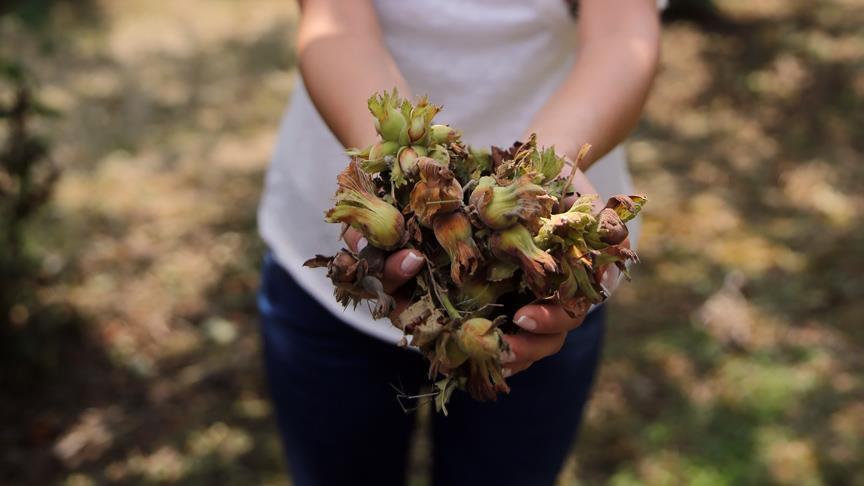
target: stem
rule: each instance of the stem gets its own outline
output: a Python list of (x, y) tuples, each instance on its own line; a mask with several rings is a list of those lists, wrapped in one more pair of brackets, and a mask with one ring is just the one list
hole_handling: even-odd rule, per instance
[(439, 287), (433, 275), (431, 267), (427, 264), (427, 271), (429, 275), (429, 284), (435, 294), (446, 310), (449, 317), (454, 320), (457, 320), (461, 318), (461, 314), (450, 301), (445, 288), (444, 292), (440, 291)]
[(446, 204), (457, 202), (461, 202), (461, 200), (457, 199), (451, 199), (449, 200), (444, 200), (430, 201), (426, 202), (427, 205), (431, 205)]
[(453, 305), (450, 301), (446, 293), (440, 294), (440, 292), (438, 296), (451, 319), (457, 320), (461, 318), (461, 316), (459, 312)]
[(579, 152), (578, 152), (576, 161), (573, 164), (571, 172), (568, 177), (564, 190), (564, 194), (562, 195), (562, 199), (566, 196), (567, 192), (571, 189), (573, 181), (577, 171), (580, 171), (579, 164), (586, 157), (592, 146), (586, 143), (582, 145)]

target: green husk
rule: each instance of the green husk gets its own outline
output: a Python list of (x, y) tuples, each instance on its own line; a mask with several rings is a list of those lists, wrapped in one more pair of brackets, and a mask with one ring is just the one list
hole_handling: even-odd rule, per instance
[[(399, 97), (395, 89), (372, 96), (368, 102), (380, 140), (365, 148), (347, 151), (352, 160), (340, 176), (333, 208), (327, 212), (326, 220), (352, 226), (365, 235), (370, 245), (359, 254), (344, 249), (333, 257), (317, 256), (306, 262), (309, 267), (326, 267), (337, 299), (346, 306), (374, 300), (374, 316), (389, 316), (429, 361), (429, 377), (434, 381), (436, 409), (447, 414), (446, 404), (456, 390), (466, 390), (474, 399), (489, 400), (509, 391), (500, 357), (509, 352), (505, 329), (511, 328), (504, 304), (531, 301), (556, 302), (575, 319), (584, 315), (592, 304), (603, 302), (607, 294), (597, 278), (598, 269), (615, 264), (628, 276), (626, 263), (639, 258), (627, 245), (626, 222), (637, 216), (645, 202), (644, 196), (620, 195), (610, 198), (601, 212), (595, 209), (596, 195), (578, 195), (570, 208), (563, 205), (574, 197), (571, 185), (574, 172), (566, 176), (569, 161), (550, 147), (540, 148), (535, 135), (506, 149), (473, 147), (464, 144), (459, 129), (433, 122), (440, 108), (423, 97), (414, 104)], [(406, 247), (423, 252), (426, 264), (416, 277), (401, 288), (408, 303), (398, 315), (390, 315), (397, 301), (384, 292), (382, 280), (387, 256)], [(585, 144), (572, 165), (579, 165), (591, 146)]]

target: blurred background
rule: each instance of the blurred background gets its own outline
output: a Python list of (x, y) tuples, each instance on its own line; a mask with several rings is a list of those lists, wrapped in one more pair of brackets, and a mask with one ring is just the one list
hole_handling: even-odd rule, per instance
[[(288, 0), (185, 0), (179, 3), (138, 0), (8, 0), (0, 3), (0, 483), (81, 485), (111, 483), (289, 484), (262, 378), (254, 301), (262, 245), (256, 233), (255, 210), (279, 118), (290, 96), (296, 7)], [(560, 484), (864, 484), (864, 95), (864, 0), (678, 0), (666, 14), (662, 66), (643, 121), (628, 147), (638, 187), (650, 196), (641, 251), (642, 263), (611, 304), (606, 357), (579, 443), (560, 478)], [(427, 484), (427, 444), (421, 428), (412, 453), (411, 484)]]

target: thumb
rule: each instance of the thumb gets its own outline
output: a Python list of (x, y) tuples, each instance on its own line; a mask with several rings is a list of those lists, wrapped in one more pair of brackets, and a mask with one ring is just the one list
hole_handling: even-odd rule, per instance
[(386, 293), (391, 293), (400, 287), (419, 273), (426, 264), (426, 260), (422, 253), (416, 250), (410, 249), (404, 249), (396, 252), (387, 258), (384, 268), (383, 282)]

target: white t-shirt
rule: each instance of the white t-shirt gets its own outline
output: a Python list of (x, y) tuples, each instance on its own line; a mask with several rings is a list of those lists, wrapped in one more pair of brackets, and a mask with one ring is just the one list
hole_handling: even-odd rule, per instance
[[(564, 0), (375, 0), (385, 42), (414, 94), (427, 94), (432, 102), (444, 106), (435, 122), (450, 124), (462, 130), (466, 144), (508, 147), (521, 136), (535, 114), (566, 76), (575, 56), (576, 25)], [(343, 148), (315, 110), (298, 74), (291, 103), (283, 119), (259, 211), (259, 230), (277, 260), (308, 293), (336, 316), (368, 334), (395, 343), (403, 334), (386, 320), (373, 320), (366, 306), (345, 309), (333, 298), (333, 287), (322, 269), (303, 268), (302, 263), (316, 254), (332, 255), (342, 247), (339, 225), (324, 223), (323, 214), (332, 204), (337, 175), (348, 162)], [(585, 172), (603, 197), (633, 191), (623, 149), (619, 146)], [(632, 244), (638, 240), (639, 221), (630, 222)]]

